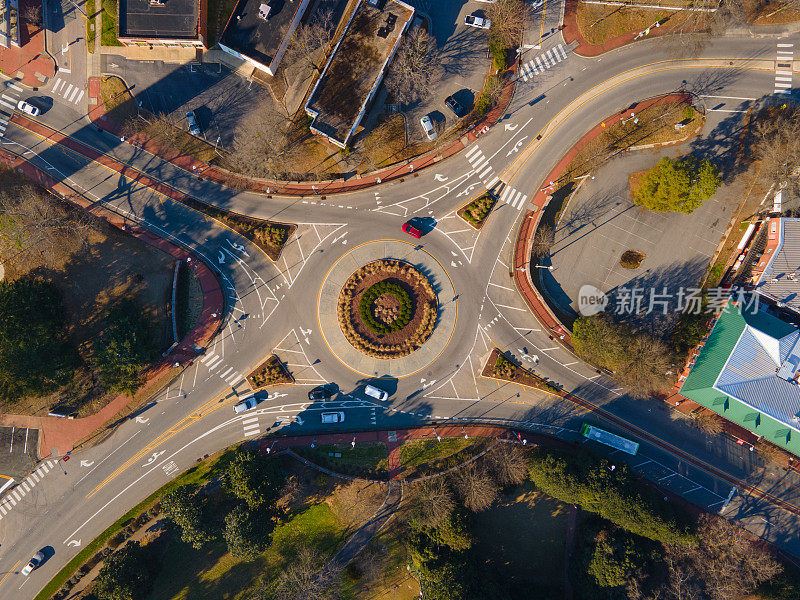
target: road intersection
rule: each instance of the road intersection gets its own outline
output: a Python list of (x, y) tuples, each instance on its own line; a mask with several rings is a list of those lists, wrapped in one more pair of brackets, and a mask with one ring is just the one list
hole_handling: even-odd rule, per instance
[[(572, 54), (560, 36), (550, 36), (542, 49), (525, 57), (525, 65), (562, 47), (568, 58), (518, 84), (514, 98), (499, 123), (457, 155), (404, 178), (349, 194), (272, 197), (228, 188), (125, 143), (87, 123), (75, 109), (62, 101), (40, 121), (124, 166), (120, 170), (92, 159), (16, 115), (9, 123), (0, 144), (106, 208), (192, 251), (216, 272), (227, 297), (223, 326), (208, 348), (139, 414), (119, 425), (106, 439), (60, 463), (0, 520), (0, 599), (33, 598), (41, 587), (85, 545), (130, 508), (204, 456), (234, 443), (275, 432), (291, 435), (328, 431), (319, 418), (320, 410), (343, 410), (347, 418), (336, 431), (406, 428), (421, 424), (486, 422), (576, 440), (578, 425), (585, 420), (602, 423), (642, 442), (642, 451), (630, 465), (645, 477), (711, 511), (725, 508), (725, 515), (795, 555), (799, 555), (800, 478), (793, 473), (771, 474), (759, 461), (724, 438), (710, 438), (669, 412), (662, 403), (632, 399), (612, 380), (578, 359), (536, 320), (516, 290), (511, 275), (515, 237), (530, 202), (555, 162), (596, 122), (640, 99), (684, 89), (706, 98), (723, 98), (739, 111), (756, 104), (741, 97), (769, 103), (775, 87), (775, 38), (726, 38), (711, 44), (697, 61), (672, 60), (656, 43), (642, 42), (590, 60)], [(450, 283), (458, 316), (438, 358), (416, 371), (394, 378), (337, 359), (323, 333), (320, 289), (332, 267), (354, 249), (386, 239), (406, 243), (399, 225), (411, 216), (434, 218), (438, 226), (419, 242), (419, 248), (438, 262)], [(299, 224), (277, 264), (247, 240), (174, 199), (167, 189), (242, 214)], [(573, 401), (480, 377), (486, 358), (494, 346), (507, 351), (574, 394)], [(238, 416), (230, 408), (244, 389), (242, 377), (272, 352), (277, 352), (295, 374), (296, 385), (278, 388), (254, 410)], [(466, 225), (454, 212), (473, 197), (500, 184), (502, 200), (480, 232)], [(56, 554), (27, 579), (12, 574), (38, 547), (53, 545)], [(306, 392), (323, 381), (337, 383), (340, 393), (330, 402), (308, 402)], [(363, 395), (363, 384), (375, 380), (391, 394), (387, 403)], [(142, 174), (160, 185), (143, 183)], [(767, 490), (776, 501), (759, 495)]]

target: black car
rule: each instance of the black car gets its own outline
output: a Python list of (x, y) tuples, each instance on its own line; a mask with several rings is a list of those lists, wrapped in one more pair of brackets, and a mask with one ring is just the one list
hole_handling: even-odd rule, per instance
[(333, 395), (332, 391), (326, 386), (319, 386), (309, 391), (308, 396), (309, 400), (314, 401), (325, 400), (329, 398)]
[(466, 116), (467, 112), (464, 106), (461, 104), (452, 95), (445, 98), (445, 104), (456, 116), (460, 118)]

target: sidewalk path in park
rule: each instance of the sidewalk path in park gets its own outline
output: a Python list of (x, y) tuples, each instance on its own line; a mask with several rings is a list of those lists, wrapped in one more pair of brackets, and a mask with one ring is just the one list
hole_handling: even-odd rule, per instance
[[(167, 356), (150, 368), (146, 374), (143, 390), (177, 376), (183, 367), (198, 355), (193, 348), (203, 346), (214, 336), (220, 325), (224, 302), (221, 288), (214, 274), (203, 262), (183, 248), (179, 247), (160, 237), (91, 202), (68, 186), (54, 179), (17, 155), (4, 150), (0, 154), (0, 161), (9, 167), (18, 170), (31, 179), (69, 202), (102, 218), (115, 227), (193, 267), (200, 282), (203, 295), (203, 308), (195, 329), (187, 334)], [(98, 412), (90, 416), (76, 419), (5, 414), (0, 417), (0, 425), (39, 429), (39, 445), (38, 454), (40, 458), (62, 456), (80, 442), (124, 412), (131, 402), (131, 396), (119, 395)], [(152, 388), (151, 393), (159, 391)]]
[[(499, 100), (495, 107), (457, 140), (446, 146), (440, 147), (407, 161), (350, 179), (300, 182), (264, 180), (238, 175), (177, 152), (139, 134), (129, 137), (126, 141), (176, 166), (218, 183), (258, 193), (281, 195), (305, 196), (352, 192), (390, 181), (404, 178), (458, 153), (486, 132), (501, 119), (514, 94), (518, 60), (506, 71), (507, 79)], [(122, 127), (107, 114), (100, 93), (100, 78), (92, 77), (89, 81), (89, 118), (97, 126), (121, 138), (125, 135)]]

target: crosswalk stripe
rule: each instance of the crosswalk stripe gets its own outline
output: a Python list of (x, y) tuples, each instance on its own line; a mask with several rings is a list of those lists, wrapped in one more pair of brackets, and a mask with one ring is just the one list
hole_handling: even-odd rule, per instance
[(495, 183), (499, 180), (499, 176), (494, 176), (492, 180), (491, 179), (487, 185), (488, 188), (490, 188), (495, 185)]
[(219, 376), (224, 379), (233, 369), (234, 368), (230, 367), (229, 368), (220, 374)]
[(9, 82), (8, 84), (7, 82), (8, 87), (9, 87), (19, 92), (23, 92), (23, 88), (15, 84)]
[(217, 356), (214, 360), (209, 362), (206, 366), (209, 370), (209, 371), (213, 371), (223, 363), (223, 358), (219, 356)]
[(562, 44), (559, 43), (557, 47), (560, 51), (563, 56), (564, 59), (567, 59), (567, 55), (562, 45)]
[(66, 97), (71, 91), (75, 86), (73, 85), (75, 84), (70, 84), (69, 86), (63, 94), (64, 97)]
[(7, 497), (7, 498), (10, 503), (12, 507), (16, 505), (17, 502), (10, 496)]
[(58, 88), (63, 81), (59, 78), (57, 78), (54, 83), (52, 90), (53, 92), (57, 91)]
[(517, 192), (515, 197), (514, 200), (509, 202), (510, 203), (512, 207), (517, 208), (517, 203), (521, 196), (522, 195), (521, 192)]
[(562, 60), (556, 51), (553, 51), (552, 56), (550, 53), (550, 51), (548, 51), (548, 55), (551, 56), (551, 61), (552, 59), (554, 63), (561, 62), (561, 60)]
[(244, 431), (244, 436), (247, 437), (259, 434), (260, 432), (259, 428), (254, 430), (250, 431)]
[(21, 486), (24, 488), (26, 493), (30, 492), (31, 490), (31, 489), (26, 482), (22, 482)]
[(3, 506), (1, 504), (0, 506), (0, 512), (4, 515), (8, 514), (7, 513), (7, 512)]
[(792, 81), (792, 77), (775, 77), (775, 81), (779, 81), (790, 82)]
[(537, 56), (535, 59), (537, 64), (542, 72), (545, 70), (539, 57)]
[(47, 464), (43, 464), (41, 468), (45, 472), (43, 473), (47, 473), (52, 466), (50, 462), (48, 460)]
[(18, 490), (14, 490), (12, 493), (12, 494), (17, 501), (21, 501), (21, 497), (25, 495), (24, 494), (23, 492), (22, 496), (19, 495)]
[(48, 460), (46, 464), (47, 467), (51, 469), (54, 467), (57, 461), (55, 462)]
[(245, 380), (245, 377), (240, 375), (237, 379), (233, 379), (228, 382), (231, 387), (235, 387)]
[(774, 84), (776, 88), (791, 88), (791, 84), (787, 83), (783, 83), (777, 82)]
[(259, 419), (259, 417), (255, 416), (257, 417), (250, 417), (252, 418), (245, 419), (242, 421), (243, 425), (247, 425), (258, 421)]
[(540, 57), (544, 63), (547, 68), (550, 68), (551, 66), (550, 62), (549, 62), (547, 57), (545, 54), (541, 54)]
[(533, 69), (531, 63), (526, 63), (525, 66), (529, 76), (532, 78), (534, 75), (535, 74)]
[(212, 352), (207, 353), (204, 358), (202, 358), (200, 362), (204, 364), (212, 357), (216, 355)]
[(471, 156), (471, 155), (480, 150), (478, 146), (475, 146), (467, 152), (465, 156), (468, 160)]
[(777, 75), (791, 76), (793, 75), (793, 71), (776, 70), (775, 73)]
[(481, 154), (477, 159), (477, 160), (472, 163), (473, 168), (476, 170), (483, 164), (489, 160), (484, 156), (486, 155)]
[(778, 42), (777, 47), (782, 48), (789, 48), (793, 47), (793, 43), (779, 43)]
[(32, 473), (30, 477), (31, 480), (32, 478), (34, 483), (38, 483), (40, 481), (39, 477), (37, 477), (35, 473)]
[(16, 102), (16, 98), (3, 93), (4, 94), (0, 94), (0, 98), (1, 97), (8, 100), (12, 102)]
[[(72, 102), (74, 98), (77, 94), (80, 88), (76, 87), (75, 88), (70, 96), (69, 95), (68, 101), (71, 102)], [(65, 97), (66, 99), (66, 95), (65, 93)]]
[(225, 379), (226, 383), (230, 383), (239, 376), (238, 372), (235, 371), (232, 373)]
[(16, 109), (15, 105), (9, 103), (4, 100), (0, 99), (0, 104), (1, 104), (8, 107), (12, 109)]
[(246, 425), (244, 425), (243, 428), (245, 430), (256, 428), (260, 427), (259, 426), (257, 422)]
[(779, 94), (790, 94), (791, 92), (791, 90), (781, 89), (778, 89), (774, 90), (774, 93)]
[(520, 209), (524, 206), (526, 201), (527, 201), (527, 195), (523, 195), (519, 206)]
[(492, 170), (492, 169), (491, 165), (487, 165), (485, 170), (483, 170), (479, 175), (478, 173), (478, 178), (482, 179), (488, 175)]
[(503, 192), (501, 196), (501, 201), (506, 202), (506, 199), (510, 191), (512, 191), (512, 188), (508, 187), (506, 187)]
[(524, 73), (524, 69), (521, 69), (521, 77), (525, 83), (526, 82), (528, 81), (528, 78), (525, 72)]
[(85, 90), (81, 90), (80, 93), (74, 102), (76, 103), (80, 102), (85, 93)]

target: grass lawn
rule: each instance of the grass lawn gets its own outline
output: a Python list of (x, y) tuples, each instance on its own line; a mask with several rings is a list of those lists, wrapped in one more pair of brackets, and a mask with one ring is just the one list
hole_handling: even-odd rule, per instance
[[(673, 28), (683, 24), (687, 16), (687, 12), (651, 9), (626, 8), (618, 6), (589, 4), (579, 2), (577, 9), (577, 24), (582, 36), (591, 44), (600, 45), (613, 38), (631, 32), (640, 32), (658, 21), (662, 22), (661, 28)], [(674, 6), (681, 4), (681, 0), (670, 0), (667, 4)], [(648, 4), (658, 4), (657, 0)]]
[(319, 556), (331, 556), (343, 542), (344, 528), (328, 505), (323, 503), (312, 506), (294, 516), (286, 522), (277, 526), (273, 533), (272, 544), (262, 555), (251, 561), (245, 561), (231, 556), (222, 542), (199, 552), (175, 538), (166, 554), (171, 557), (168, 567), (164, 568), (156, 582), (154, 590), (146, 600), (232, 600), (246, 597), (246, 593), (259, 578), (273, 579), (293, 558), (301, 546), (311, 546)]
[(86, 0), (85, 9), (86, 12), (89, 17), (86, 22), (87, 40), (88, 51), (92, 54), (95, 50), (95, 42), (96, 36), (94, 14), (95, 16), (96, 6), (95, 0)]
[[(335, 472), (361, 476), (367, 478), (386, 478), (388, 473), (388, 455), (386, 445), (379, 442), (358, 443), (354, 449), (350, 444), (338, 444), (320, 445), (312, 449), (308, 447), (296, 448), (295, 452), (318, 465), (325, 467)], [(342, 455), (337, 457), (336, 453)]]
[(440, 442), (434, 439), (422, 440), (415, 440), (404, 443), (401, 449), (401, 465), (406, 470), (404, 477), (412, 477), (417, 474), (408, 471), (417, 471), (421, 474), (447, 469), (462, 463), (478, 453), (483, 449), (485, 440), (481, 438), (445, 438)]
[(124, 123), (137, 115), (137, 106), (132, 96), (125, 83), (121, 78), (114, 76), (104, 76), (101, 80), (99, 88), (102, 101), (109, 116), (120, 123)]
[(117, 40), (117, 4), (116, 0), (101, 0), (102, 13), (101, 18), (101, 45), (106, 46), (124, 46)]
[(568, 506), (535, 490), (531, 483), (526, 483), (505, 495), (488, 510), (477, 514), (475, 530), (477, 537), (475, 551), (497, 569), (498, 575), (510, 581), (509, 588), (525, 589), (538, 600), (563, 599), (563, 584), (565, 541)]

